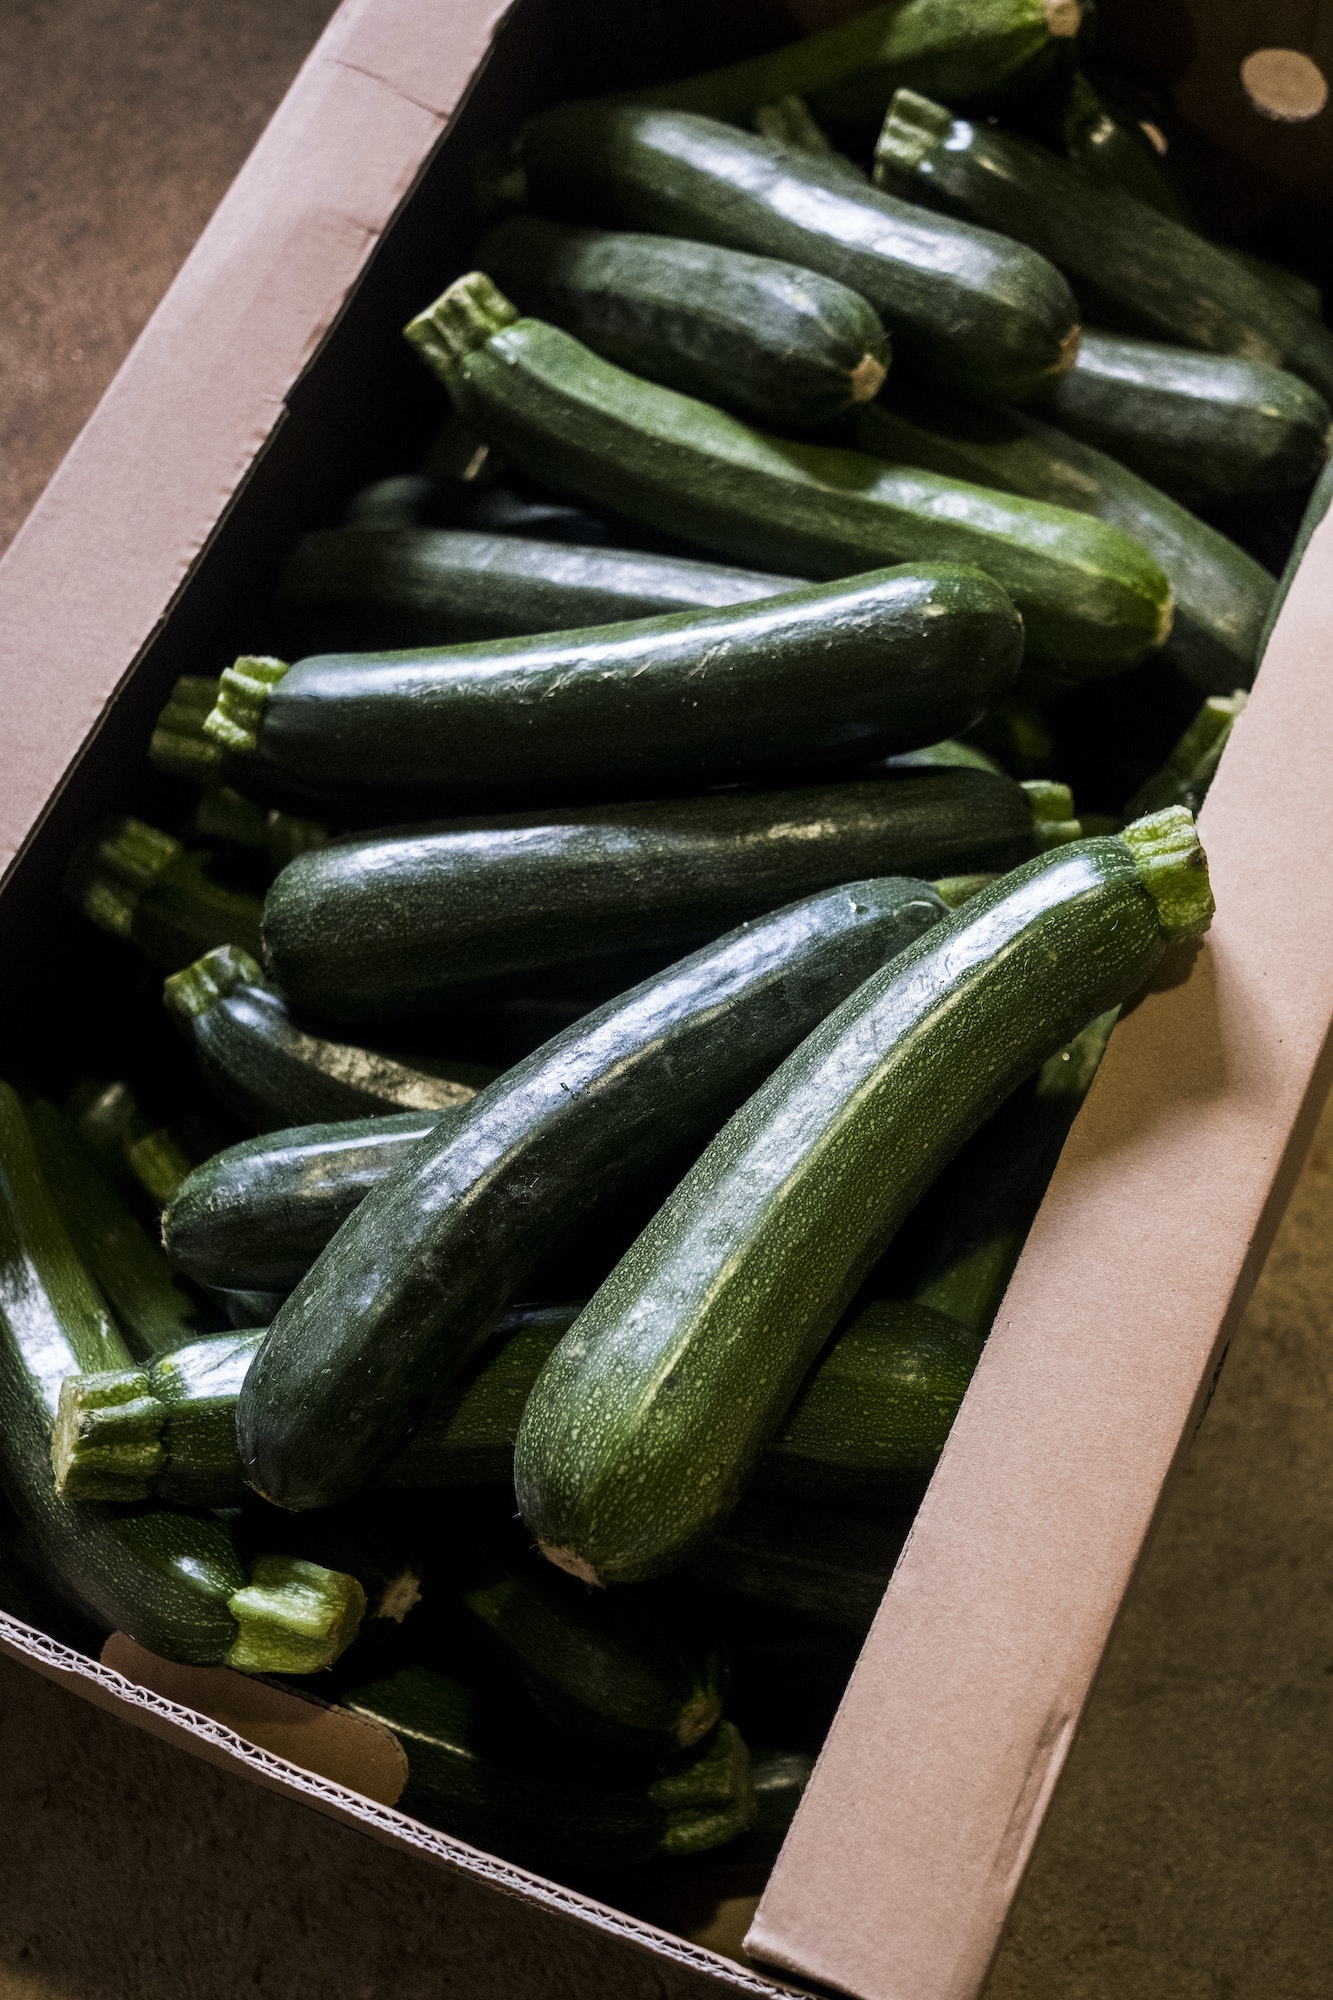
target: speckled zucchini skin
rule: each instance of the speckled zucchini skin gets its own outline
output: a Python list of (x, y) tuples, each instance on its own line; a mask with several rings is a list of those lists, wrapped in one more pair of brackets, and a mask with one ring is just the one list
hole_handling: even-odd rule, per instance
[(944, 905), (924, 883), (892, 878), (851, 884), (757, 919), (574, 1024), (483, 1092), (438, 1146), (430, 1141), (356, 1210), (279, 1313), (244, 1383), (236, 1422), (242, 1460), (257, 1491), (289, 1508), (317, 1507), (353, 1494), (375, 1477), (407, 1440), (537, 1262), (595, 1202), (692, 1134), (708, 1131), (859, 980), (939, 919)]
[(1021, 244), (968, 224), (937, 218), (857, 182), (838, 161), (782, 145), (695, 114), (621, 103), (566, 106), (544, 113), (523, 129), (518, 146), (530, 205), (550, 216), (687, 238), (782, 260), (837, 280), (866, 299), (886, 324), (902, 357), (950, 385), (1004, 398), (1028, 396), (1072, 357), (1079, 312), (1066, 283), (1046, 260)]
[(982, 771), (948, 768), (781, 792), (721, 793), (692, 798), (511, 816), (412, 829), (334, 843), (289, 865), (271, 887), (263, 920), (268, 961), (293, 1002), (331, 1019), (366, 1020), (429, 1012), (461, 988), (641, 948), (684, 948), (792, 899), (873, 873), (899, 872), (924, 877), (1011, 866), (1035, 849), (1031, 803), (1013, 780)]
[(816, 428), (876, 394), (890, 361), (889, 343), (873, 306), (845, 284), (790, 262), (705, 243), (642, 233), (572, 227), (528, 215), (506, 220), (479, 244), (475, 260), (524, 313), (563, 327), (601, 355), (626, 369), (779, 430)]
[(701, 1545), (730, 1511), (847, 1302), (940, 1167), (1022, 1079), (1095, 1016), (1137, 989), (1165, 949), (1164, 922), (1127, 842), (1115, 837), (1076, 843), (1023, 867), (980, 893), (877, 974), (818, 1027), (718, 1135), (599, 1290), (544, 1369), (526, 1407), (516, 1447), (515, 1482), (522, 1515), (551, 1559), (589, 1581), (631, 1581), (666, 1573)]

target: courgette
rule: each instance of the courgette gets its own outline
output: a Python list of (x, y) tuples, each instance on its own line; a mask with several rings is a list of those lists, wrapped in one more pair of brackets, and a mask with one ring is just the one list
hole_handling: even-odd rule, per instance
[(217, 1518), (154, 1507), (110, 1508), (63, 1499), (56, 1491), (50, 1453), (61, 1382), (80, 1371), (124, 1371), (131, 1359), (74, 1253), (43, 1176), (22, 1104), (10, 1086), (0, 1084), (0, 1390), (6, 1420), (0, 1430), (0, 1484), (45, 1568), (77, 1606), (106, 1629), (119, 1627), (158, 1655), (187, 1662), (265, 1672), (309, 1672), (330, 1664), (354, 1636), (365, 1603), (353, 1578), (278, 1556), (260, 1555), (247, 1572), (227, 1528)]
[(624, 527), (545, 493), (520, 491), (485, 479), (443, 478), (421, 473), (380, 480), (358, 493), (345, 511), (344, 526), (355, 530), (418, 528), (450, 530), (583, 547), (603, 547), (620, 550), (626, 539)]
[(432, 1138), (357, 1208), (280, 1312), (244, 1382), (236, 1429), (247, 1476), (261, 1494), (297, 1510), (349, 1496), (373, 1478), (409, 1437), (538, 1261), (603, 1194), (624, 1184), (686, 1139), (707, 1131), (858, 981), (940, 918), (943, 906), (924, 883), (894, 878), (849, 884), (744, 925), (574, 1024), (496, 1082), (436, 1141)]
[(632, 550), (574, 547), (564, 543), (444, 529), (407, 527), (325, 529), (308, 534), (298, 545), (279, 582), (282, 599), (293, 607), (339, 610), (381, 621), (393, 644), (422, 645), (550, 632), (750, 602), (802, 587), (804, 580)]
[(876, 183), (937, 210), (1007, 233), (1047, 256), (1073, 280), (1085, 311), (1107, 326), (1286, 369), (1333, 399), (1333, 336), (1286, 297), (1237, 264), (1224, 250), (1119, 188), (1097, 183), (1040, 145), (992, 126), (956, 119), (942, 106), (907, 90), (895, 96), (879, 140), (876, 163)]
[(1126, 807), (1126, 818), (1132, 818), (1178, 804), (1197, 814), (1218, 767), (1236, 721), (1246, 705), (1247, 697), (1242, 690), (1229, 697), (1213, 696), (1205, 701), (1159, 771), (1142, 786)]
[(1061, 135), (1068, 161), (1092, 181), (1128, 194), (1183, 225), (1193, 225), (1187, 204), (1162, 164), (1158, 151), (1142, 124), (1115, 111), (1085, 77), (1076, 74), (1071, 83), (1061, 122)]
[(863, 1637), (875, 1617), (916, 1513), (913, 1505), (865, 1508), (811, 1505), (807, 1499), (748, 1493), (716, 1533), (690, 1560), (688, 1578), (722, 1598), (733, 1598)]
[(203, 1075), (221, 1099), (243, 1118), (262, 1129), (279, 1129), (301, 1120), (383, 1116), (395, 1109), (448, 1114), (470, 1101), (495, 1073), (481, 1066), (402, 1061), (396, 1058), (312, 1034), (300, 1027), (251, 955), (227, 946), (205, 956), (164, 983), (165, 1006), (192, 1043)]
[(1031, 658), (1062, 660), (1090, 673), (1116, 670), (1163, 642), (1171, 627), (1171, 595), (1165, 575), (1144, 549), (1118, 530), (1083, 516), (871, 458), (861, 452), (774, 438), (676, 392), (632, 377), (542, 321), (516, 319), (509, 304), (480, 273), (459, 280), (406, 330), (456, 402), (509, 456), (561, 487), (581, 492), (648, 521), (673, 522), (704, 545), (744, 560), (779, 562), (820, 577), (856, 575), (894, 561), (964, 563), (983, 570), (1002, 586), (1023, 616)]
[(1173, 938), (1206, 930), (1213, 910), (1204, 859), (1189, 813), (1179, 808), (1138, 823), (1124, 834), (1056, 849), (983, 890), (870, 979), (820, 1026), (721, 1131), (602, 1286), (546, 1366), (527, 1404), (515, 1451), (515, 1485), (522, 1513), (550, 1560), (591, 1582), (628, 1581), (665, 1573), (703, 1543), (733, 1507), (807, 1371), (857, 1287), (940, 1167), (1019, 1082), (1094, 1017), (1138, 989)]
[(259, 899), (220, 885), (209, 876), (206, 856), (189, 853), (175, 838), (137, 819), (120, 819), (78, 850), (67, 875), (66, 892), (79, 909), (103, 930), (129, 941), (155, 963), (173, 972), (213, 947), (231, 944), (253, 951), (259, 950)]
[(1089, 331), (1085, 332), (1076, 366), (1044, 395), (1044, 406), (1064, 429), (1112, 456), (1177, 497), (1194, 504), (1288, 491), (1311, 484), (1327, 459), (1333, 416), (1322, 396), (1295, 375), (1262, 362), (1187, 351), (1161, 343)]
[(845, 284), (790, 262), (678, 238), (568, 226), (533, 216), (517, 216), (499, 225), (479, 245), (475, 258), (524, 315), (555, 323), (620, 367), (779, 430), (817, 428), (878, 393), (890, 362), (889, 344), (873, 306)]
[(935, 876), (971, 869), (1008, 867), (1038, 845), (1032, 802), (1014, 781), (970, 769), (940, 769), (775, 792), (722, 792), (684, 799), (554, 810), (404, 829), (334, 843), (289, 865), (270, 888), (263, 923), (268, 962), (294, 1004), (333, 1019), (370, 1020), (432, 1011), (459, 989), (639, 949), (684, 949), (795, 898), (875, 872)]
[[(920, 209), (861, 183), (837, 159), (775, 142), (693, 114), (620, 103), (570, 105), (545, 112), (524, 128), (517, 141), (515, 166), (529, 205), (551, 218), (659, 233), (783, 261), (842, 283), (867, 301), (881, 317), (902, 360), (955, 388), (1005, 398), (1023, 398), (1073, 362), (1078, 336), (1078, 312), (1068, 285), (1049, 262), (1021, 244), (963, 222), (924, 215)], [(498, 442), (466, 406), (460, 412), (490, 443)]]
[(272, 869), (281, 867), (298, 854), (326, 842), (330, 832), (325, 824), (264, 807), (229, 786), (217, 784), (201, 793), (191, 816), (189, 830), (193, 837), (262, 856)]
[(1176, 615), (1162, 653), (1197, 687), (1229, 689), (1254, 677), (1259, 634), (1274, 587), (1272, 575), (1233, 542), (1103, 451), (1025, 411), (990, 409), (919, 392), (894, 405), (878, 404), (857, 419), (864, 449), (959, 478), (968, 478), (1093, 515), (1130, 534), (1157, 559), (1171, 582)]
[(375, 789), (449, 800), (480, 791), (540, 799), (613, 779), (628, 792), (729, 783), (813, 764), (853, 763), (937, 740), (973, 724), (1014, 679), (1023, 653), (1023, 624), (1001, 589), (979, 571), (937, 564), (879, 571), (748, 604), (547, 635), (404, 653), (317, 656), (291, 665), (243, 657), (223, 673), (206, 729), (233, 757), (252, 761), (280, 781), (331, 790)]

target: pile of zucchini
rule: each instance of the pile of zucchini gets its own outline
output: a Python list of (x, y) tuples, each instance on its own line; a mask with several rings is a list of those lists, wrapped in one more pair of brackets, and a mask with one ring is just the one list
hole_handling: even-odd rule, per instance
[(67, 886), (144, 1019), (121, 1076), (20, 1075), (0, 1089), (0, 1595), (75, 1645), (117, 1626), (168, 1658), (288, 1675), (398, 1732), (411, 1768), (404, 1808), (472, 1842), (580, 1881), (698, 1854), (761, 1870), (772, 1858), (987, 1339), (1032, 1218), (1121, 1008), (1213, 912), (1195, 814), (1242, 712), (1279, 584), (1224, 526), (1312, 487), (1326, 458), (1333, 343), (1302, 280), (1204, 238), (1136, 118), (1087, 75), (1082, 0), (896, 0), (764, 57), (654, 91), (544, 111), (478, 167), (476, 263), (405, 328), (448, 396), (430, 455), (350, 497), (342, 520), (295, 537), (251, 622), (256, 651), (180, 680), (159, 719), (135, 797), (158, 813), (95, 828), (70, 860)]

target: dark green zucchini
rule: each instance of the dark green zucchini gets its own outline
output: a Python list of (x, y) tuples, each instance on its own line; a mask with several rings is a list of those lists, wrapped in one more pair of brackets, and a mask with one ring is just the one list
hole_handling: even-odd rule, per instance
[(404, 653), (317, 656), (289, 666), (243, 657), (223, 673), (206, 729), (234, 757), (252, 761), (283, 782), (330, 790), (373, 789), (449, 799), (472, 793), (516, 793), (536, 801), (613, 779), (628, 791), (728, 783), (813, 764), (851, 763), (928, 743), (972, 725), (1013, 681), (1023, 654), (1023, 624), (1001, 589), (978, 571), (939, 564), (878, 571), (747, 604), (542, 636)]
[(549, 1559), (589, 1582), (641, 1580), (676, 1567), (726, 1519), (839, 1316), (916, 1201), (951, 1155), (1020, 1082), (1092, 1018), (1138, 989), (1174, 938), (1206, 930), (1213, 909), (1204, 859), (1189, 813), (1175, 808), (1111, 837), (1055, 850), (983, 890), (870, 979), (819, 1027), (720, 1132), (607, 1279), (546, 1366), (526, 1406), (515, 1452), (515, 1486), (523, 1516)]
[(750, 602), (802, 587), (804, 580), (632, 550), (576, 547), (560, 542), (423, 527), (348, 528), (319, 530), (302, 539), (282, 575), (279, 592), (286, 603), (301, 608), (328, 608), (381, 619), (395, 643), (423, 645), (551, 632)]
[(1205, 701), (1161, 768), (1138, 791), (1125, 808), (1125, 818), (1130, 819), (1178, 804), (1197, 814), (1215, 774), (1237, 718), (1246, 706), (1246, 693), (1239, 691), (1231, 697), (1215, 696)]
[(1035, 143), (989, 125), (956, 119), (942, 106), (906, 90), (894, 98), (877, 149), (876, 182), (936, 210), (1015, 236), (1047, 257), (1073, 280), (1086, 312), (1108, 326), (1281, 368), (1300, 377), (1327, 398), (1333, 397), (1333, 335), (1283, 295), (1192, 230), (1118, 187), (1098, 183)]
[(705, 545), (741, 559), (780, 561), (822, 577), (856, 575), (891, 562), (960, 562), (983, 570), (1002, 586), (1023, 616), (1031, 659), (1056, 659), (1093, 674), (1128, 665), (1165, 640), (1171, 623), (1170, 587), (1158, 564), (1121, 531), (1071, 512), (873, 459), (860, 452), (775, 438), (680, 394), (629, 375), (543, 322), (521, 319), (484, 276), (475, 273), (459, 281), (406, 331), (461, 408), (510, 456), (554, 485), (580, 491), (647, 521), (671, 522)]
[(1086, 78), (1078, 74), (1072, 79), (1061, 122), (1061, 133), (1068, 162), (1095, 183), (1126, 193), (1187, 227), (1193, 223), (1188, 206), (1164, 166), (1155, 145), (1141, 123), (1114, 110)]
[(418, 528), (464, 531), (488, 537), (497, 536), (583, 547), (603, 547), (622, 552), (626, 541), (625, 527), (547, 494), (522, 491), (485, 479), (437, 477), (425, 472), (379, 480), (358, 493), (345, 511), (344, 526), (355, 530)]
[(687, 1575), (709, 1592), (766, 1606), (778, 1612), (864, 1636), (875, 1616), (910, 1529), (915, 1510), (913, 1505), (867, 1508), (811, 1505), (807, 1499), (748, 1493), (718, 1531), (691, 1559)]
[(127, 1369), (130, 1357), (74, 1253), (42, 1173), (23, 1107), (14, 1091), (0, 1083), (0, 1392), (5, 1416), (0, 1431), (0, 1483), (43, 1565), (73, 1601), (105, 1630), (118, 1627), (163, 1658), (263, 1672), (309, 1672), (330, 1664), (354, 1636), (365, 1603), (353, 1578), (277, 1556), (261, 1555), (247, 1571), (227, 1528), (216, 1518), (153, 1507), (111, 1508), (63, 1499), (57, 1493), (52, 1465), (52, 1438), (62, 1381), (73, 1373)]
[(892, 878), (852, 883), (754, 920), (585, 1017), (505, 1074), (438, 1141), (430, 1140), (357, 1208), (279, 1313), (243, 1387), (236, 1421), (242, 1459), (255, 1490), (297, 1510), (350, 1496), (375, 1477), (411, 1435), (535, 1265), (597, 1201), (683, 1142), (710, 1129), (864, 976), (941, 918), (943, 906), (924, 883)]
[(203, 1075), (222, 1100), (241, 1117), (263, 1129), (282, 1129), (297, 1120), (384, 1116), (394, 1109), (447, 1114), (471, 1100), (496, 1072), (477, 1065), (406, 1061), (308, 1033), (296, 1023), (281, 996), (272, 989), (258, 963), (247, 953), (228, 947), (209, 953), (164, 983), (165, 1005), (193, 1044)]
[(397, 1735), (408, 1758), (409, 1779), (398, 1809), (470, 1843), (513, 1859), (566, 1868), (619, 1868), (708, 1851), (744, 1834), (757, 1818), (748, 1753), (735, 1726), (723, 1721), (709, 1741), (655, 1775), (630, 1773), (614, 1782), (598, 1752), (566, 1744), (508, 1688), (477, 1687), (425, 1665), (410, 1665), (374, 1682), (345, 1684), (337, 1690), (340, 1705), (383, 1724)]
[(1327, 459), (1333, 417), (1324, 398), (1297, 376), (1261, 362), (1187, 351), (1161, 343), (1086, 331), (1075, 368), (1044, 394), (1044, 405), (1063, 428), (1104, 451), (1180, 499), (1196, 504), (1287, 491), (1311, 484)]
[(136, 819), (120, 819), (78, 850), (67, 875), (66, 894), (99, 928), (130, 941), (155, 963), (173, 972), (215, 946), (234, 944), (254, 952), (259, 949), (259, 899), (218, 885), (207, 873), (207, 856), (189, 853), (171, 836)]
[(1323, 295), (1317, 284), (1284, 266), (1247, 250), (1228, 245), (1228, 254), (1271, 288), (1279, 291), (1301, 310), (1317, 320), (1323, 318)]
[(432, 1011), (461, 987), (641, 949), (683, 949), (788, 901), (873, 873), (897, 872), (930, 878), (967, 869), (1004, 868), (1028, 856), (1038, 844), (1032, 803), (1016, 783), (985, 772), (957, 768), (896, 773), (872, 779), (776, 792), (721, 792), (694, 798), (550, 811), (408, 829), (337, 843), (296, 860), (276, 879), (267, 899), (263, 931), (270, 965), (294, 1005), (333, 1019), (370, 1020)]
[[(691, 113), (605, 101), (559, 107), (535, 118), (520, 134), (516, 155), (528, 205), (557, 219), (654, 232), (776, 259), (838, 281), (869, 302), (889, 330), (901, 358), (954, 388), (1019, 400), (1071, 363), (1077, 346), (1078, 312), (1069, 287), (1049, 262), (1017, 242), (951, 219), (940, 219), (859, 182), (839, 160), (777, 143)], [(462, 415), (491, 443), (497, 442), (465, 407)]]
[(827, 115), (837, 117), (879, 116), (895, 88), (905, 85), (932, 92), (948, 101), (991, 95), (1024, 79), (1050, 50), (1052, 43), (1066, 43), (1078, 34), (1085, 11), (1080, 0), (891, 0), (760, 56), (635, 94), (648, 103), (681, 107), (720, 118), (740, 118), (790, 92), (815, 96)]
[(896, 405), (877, 404), (857, 418), (861, 441), (867, 450), (956, 477), (972, 479), (1099, 517), (1135, 537), (1162, 565), (1174, 593), (1175, 617), (1162, 653), (1197, 687), (1228, 689), (1251, 680), (1257, 665), (1258, 636), (1274, 586), (1271, 574), (1230, 540), (1103, 451), (1024, 411), (996, 410), (918, 392)]
[(551, 321), (623, 368), (781, 431), (817, 428), (878, 393), (890, 363), (890, 347), (873, 306), (845, 284), (790, 262), (681, 238), (574, 227), (531, 216), (516, 216), (501, 224), (480, 243), (475, 258), (524, 315)]

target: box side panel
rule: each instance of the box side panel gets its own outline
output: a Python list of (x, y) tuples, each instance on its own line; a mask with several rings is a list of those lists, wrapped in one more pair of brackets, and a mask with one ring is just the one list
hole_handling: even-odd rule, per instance
[(1333, 840), (1333, 678), (1333, 520), (1315, 536), (1201, 820), (1219, 907), (1213, 933), (1187, 970), (1178, 962), (1121, 1024), (1067, 1147), (976, 1376), (747, 1941), (756, 1956), (867, 2000), (968, 2000), (981, 1986), (1120, 1605), (1175, 1461), (1203, 1409), (1228, 1336), (1259, 1270), (1323, 1097), (1333, 992), (1333, 885), (1324, 862)]

